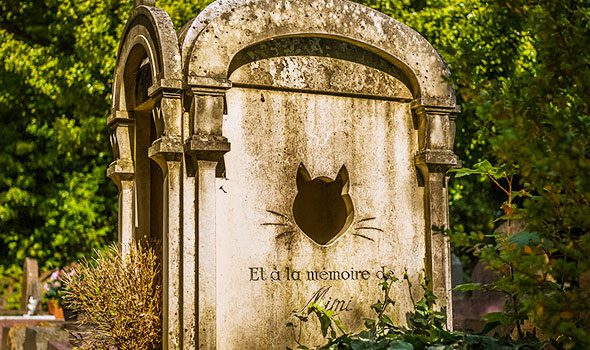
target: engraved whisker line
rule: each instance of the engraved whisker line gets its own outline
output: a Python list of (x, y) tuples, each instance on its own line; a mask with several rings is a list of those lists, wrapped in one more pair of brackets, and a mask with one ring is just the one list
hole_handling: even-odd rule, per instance
[(374, 242), (374, 239), (371, 238), (361, 234), (355, 233), (351, 234), (355, 236), (361, 237)]
[(276, 236), (276, 238), (279, 238), (295, 232), (296, 231), (292, 230), (290, 231), (286, 231), (281, 233)]
[(375, 217), (368, 217), (370, 218), (365, 218), (358, 221), (357, 224), (360, 223), (367, 221), (374, 220), (377, 218)]
[(288, 220), (289, 219), (288, 216), (285, 215), (272, 210), (265, 210), (270, 213), (284, 218)]
[(263, 223), (260, 225), (267, 226), (289, 226), (289, 224), (283, 223)]
[(362, 227), (355, 227), (356, 230), (361, 229), (372, 230), (376, 230), (381, 232), (385, 232), (383, 230), (375, 227), (370, 227), (364, 226)]

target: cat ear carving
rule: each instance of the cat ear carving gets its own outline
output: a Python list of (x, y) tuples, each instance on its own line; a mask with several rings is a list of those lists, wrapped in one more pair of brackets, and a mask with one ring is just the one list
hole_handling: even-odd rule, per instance
[(340, 169), (335, 179), (335, 182), (339, 184), (342, 188), (342, 192), (341, 192), (343, 195), (348, 193), (349, 187), (349, 174), (345, 166), (343, 165)]
[(311, 176), (310, 174), (303, 163), (304, 162), (301, 162), (298, 167), (296, 178), (297, 189), (300, 190), (304, 184), (311, 181)]

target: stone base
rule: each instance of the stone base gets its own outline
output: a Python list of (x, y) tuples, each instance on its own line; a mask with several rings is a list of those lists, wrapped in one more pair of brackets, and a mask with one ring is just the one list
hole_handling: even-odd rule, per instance
[(1, 337), (0, 350), (21, 350), (72, 349), (64, 346), (69, 346), (69, 341), (70, 333), (65, 329), (73, 324), (62, 321), (43, 321), (28, 319), (22, 319), (18, 320), (12, 319), (10, 321), (0, 322)]
[(70, 350), (73, 348), (70, 342), (68, 341), (57, 341), (53, 340), (55, 341), (49, 341), (48, 345), (47, 346), (47, 350)]

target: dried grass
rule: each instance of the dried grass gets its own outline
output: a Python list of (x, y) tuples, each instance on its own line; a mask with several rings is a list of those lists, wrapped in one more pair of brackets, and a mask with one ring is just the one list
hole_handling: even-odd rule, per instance
[(92, 329), (84, 339), (80, 347), (82, 349), (94, 349), (143, 350), (156, 348), (160, 342), (161, 330), (161, 318), (160, 311), (161, 289), (158, 283), (159, 266), (157, 257), (152, 250), (140, 247), (132, 247), (128, 255), (123, 258), (116, 246), (110, 246), (106, 250), (97, 252), (97, 257), (91, 260), (83, 260), (72, 275), (62, 278), (67, 287), (64, 296), (66, 304), (79, 313), (78, 321), (80, 325)]

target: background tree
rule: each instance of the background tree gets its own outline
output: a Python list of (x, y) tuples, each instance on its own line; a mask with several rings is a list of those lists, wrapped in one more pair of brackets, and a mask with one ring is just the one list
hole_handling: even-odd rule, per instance
[[(0, 0), (0, 125), (0, 256), (1, 294), (12, 280), (18, 284), (21, 263), (26, 256), (38, 259), (44, 269), (59, 267), (88, 255), (116, 238), (116, 188), (106, 177), (106, 168), (112, 159), (106, 124), (111, 102), (111, 83), (120, 35), (131, 11), (132, 1), (103, 1), (81, 0), (50, 1), (27, 0), (20, 1)], [(207, 4), (203, 1), (168, 1), (158, 2), (168, 10), (178, 26), (196, 14)], [(19, 298), (11, 297), (13, 307), (17, 305)]]
[[(507, 311), (495, 320), (515, 327), (515, 337), (524, 337), (528, 331), (534, 331), (563, 348), (587, 348), (590, 344), (590, 263), (587, 258), (590, 252), (590, 147), (588, 139), (590, 135), (590, 60), (585, 52), (590, 42), (590, 1), (516, 0), (510, 1), (486, 0), (469, 2), (455, 1), (411, 1), (395, 8), (388, 2), (374, 2), (379, 9), (393, 13), (426, 36), (443, 55), (451, 67), (463, 110), (457, 121), (459, 130), (457, 150), (467, 167), (476, 166), (482, 177), (457, 179), (451, 186), (454, 249), (466, 260), (483, 259), (501, 275), (500, 280), (484, 287), (503, 292), (509, 296)], [(503, 220), (523, 219), (528, 231), (511, 236), (492, 234), (494, 226)], [(483, 159), (488, 159), (500, 167), (487, 166)]]

